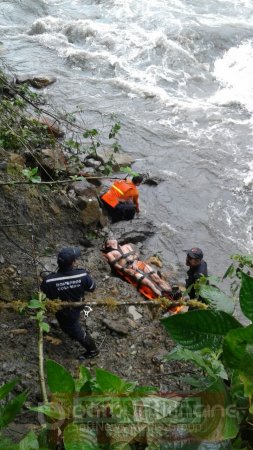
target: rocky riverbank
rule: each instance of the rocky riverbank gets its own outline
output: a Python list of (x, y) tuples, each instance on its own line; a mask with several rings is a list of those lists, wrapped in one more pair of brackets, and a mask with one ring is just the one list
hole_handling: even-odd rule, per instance
[[(67, 188), (44, 190), (42, 185), (3, 186), (0, 206), (3, 223), (1, 230), (1, 289), (0, 296), (1, 302), (12, 302), (16, 300), (29, 300), (37, 288), (39, 271), (56, 269), (56, 254), (61, 247), (69, 245), (80, 246), (82, 253), (80, 264), (88, 269), (97, 283), (96, 292), (87, 295), (87, 300), (98, 302), (87, 320), (87, 324), (100, 349), (100, 354), (96, 359), (84, 362), (89, 367), (102, 367), (130, 380), (136, 380), (139, 384), (156, 386), (163, 390), (180, 389), (179, 383), (166, 374), (177, 370), (178, 363), (163, 363), (162, 358), (174, 345), (160, 323), (161, 311), (148, 305), (134, 306), (100, 306), (99, 301), (106, 300), (130, 302), (143, 300), (134, 287), (112, 275), (109, 266), (102, 256), (100, 249), (106, 236), (112, 234), (122, 242), (133, 242), (145, 256), (145, 242), (155, 231), (153, 224), (137, 219), (131, 222), (122, 222), (111, 225), (100, 210), (101, 216), (107, 225), (103, 227), (94, 221), (91, 226), (83, 224), (83, 216), (92, 216), (92, 210), (80, 208), (79, 197), (84, 185), (88, 187), (88, 182), (79, 181)], [(2, 337), (0, 347), (1, 383), (18, 376), (22, 377), (17, 390), (29, 390), (28, 406), (41, 400), (38, 378), (37, 332), (36, 325), (29, 315), (3, 309), (1, 316), (1, 333)], [(53, 315), (49, 314), (50, 331), (45, 338), (45, 356), (60, 363), (73, 373), (77, 372), (79, 363), (77, 359), (81, 349), (61, 332)], [(9, 177), (6, 171), (2, 171), (1, 182)], [(73, 192), (77, 193), (75, 207), (73, 201)], [(90, 192), (96, 194), (91, 183)], [(29, 422), (30, 412), (24, 420)]]
[[(136, 381), (141, 385), (154, 385), (164, 392), (183, 388), (174, 376), (182, 365), (164, 362), (163, 357), (174, 345), (160, 323), (162, 311), (158, 308), (151, 307), (148, 303), (138, 306), (138, 301), (143, 300), (135, 288), (113, 275), (100, 250), (104, 239), (111, 234), (122, 243), (130, 242), (138, 246), (144, 260), (148, 257), (145, 243), (156, 231), (154, 225), (140, 219), (136, 219), (130, 222), (122, 222), (112, 225), (102, 210), (97, 197), (111, 182), (102, 176), (103, 168), (111, 157), (110, 152), (96, 157), (89, 157), (82, 161), (82, 169), (83, 179), (70, 181), (80, 170), (80, 159), (74, 163), (61, 146), (55, 145), (52, 148), (36, 147), (32, 153), (27, 148), (15, 150), (0, 149), (0, 180), (1, 247), (0, 254), (0, 303), (10, 305), (16, 300), (29, 300), (39, 287), (41, 271), (56, 269), (56, 255), (60, 248), (66, 246), (79, 246), (81, 250), (80, 266), (86, 267), (96, 282), (97, 288), (94, 293), (87, 295), (87, 299), (97, 302), (87, 320), (82, 316), (100, 349), (100, 354), (96, 359), (84, 362), (92, 370), (97, 366), (102, 367), (127, 379)], [(42, 400), (38, 378), (38, 360), (37, 347), (38, 331), (35, 323), (30, 314), (2, 308), (1, 313), (1, 331), (0, 352), (1, 384), (19, 376), (20, 381), (16, 389), (17, 393), (28, 389), (29, 393), (26, 408)], [(50, 330), (45, 337), (45, 357), (54, 359), (75, 374), (79, 365), (78, 359), (81, 349), (61, 332), (52, 314), (48, 314), (47, 320), (50, 325)], [(31, 167), (31, 161), (38, 163), (41, 182), (35, 183), (24, 177), (24, 169)], [(18, 419), (19, 425), (24, 421), (23, 431), (37, 420), (28, 412)], [(115, 157), (118, 162), (116, 168), (130, 163), (129, 158), (121, 153)], [(113, 306), (114, 301), (136, 302), (136, 306)], [(100, 306), (101, 300), (107, 300), (111, 306)]]

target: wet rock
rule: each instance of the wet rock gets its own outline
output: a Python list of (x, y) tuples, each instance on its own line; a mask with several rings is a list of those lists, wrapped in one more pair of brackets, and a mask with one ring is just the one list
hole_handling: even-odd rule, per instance
[(6, 169), (8, 164), (7, 161), (2, 161), (0, 164), (0, 170), (5, 170)]
[(39, 119), (36, 119), (36, 121), (43, 125), (47, 128), (49, 133), (50, 133), (57, 138), (63, 137), (65, 133), (64, 132), (60, 127), (60, 123), (56, 120), (44, 116)]
[(85, 196), (79, 196), (77, 197), (76, 198), (76, 203), (78, 207), (82, 210), (86, 208), (87, 206), (88, 198)]
[(115, 170), (125, 166), (130, 166), (134, 161), (133, 157), (125, 153), (115, 153), (110, 149), (107, 150), (100, 148), (97, 149), (97, 154), (103, 164), (107, 165), (110, 161), (114, 160), (113, 167)]
[(103, 214), (98, 201), (97, 198), (87, 198), (86, 206), (82, 214), (82, 223), (87, 226), (87, 225), (91, 225), (93, 224), (97, 225), (101, 224), (102, 221), (103, 223)]
[(97, 195), (97, 191), (94, 185), (93, 185), (86, 180), (82, 180), (74, 182), (70, 185), (70, 189), (71, 189), (77, 194), (75, 195), (81, 196), (85, 195), (87, 197), (91, 196), (95, 196)]
[(111, 224), (111, 231), (114, 237), (119, 240), (121, 244), (126, 243), (136, 243), (143, 242), (149, 237), (154, 235), (157, 229), (153, 222), (142, 219), (137, 218), (130, 221), (126, 221), (118, 222), (114, 224)]
[(60, 207), (71, 208), (73, 207), (73, 201), (68, 198), (65, 192), (66, 191), (61, 191), (55, 196), (56, 200)]
[(80, 176), (85, 176), (83, 177), (88, 176), (86, 177), (94, 175), (97, 173), (95, 168), (91, 167), (84, 167), (79, 173)]
[(129, 314), (131, 314), (132, 315), (134, 320), (136, 321), (142, 318), (142, 315), (139, 313), (138, 312), (135, 307), (135, 305), (134, 307), (133, 305), (129, 307), (128, 310)]
[(75, 201), (73, 200), (76, 200), (76, 195), (74, 190), (70, 189), (68, 192), (68, 196), (71, 200)]
[(102, 318), (102, 323), (110, 330), (122, 335), (127, 335), (128, 333), (128, 327), (124, 324), (117, 321)]
[(18, 75), (16, 78), (16, 84), (22, 84), (26, 83), (30, 84), (33, 87), (39, 89), (43, 88), (56, 82), (56, 77), (48, 75), (38, 75), (34, 76), (30, 75)]
[(9, 160), (9, 164), (23, 167), (25, 163), (25, 161), (24, 157), (18, 154), (14, 153), (10, 153)]
[(66, 170), (65, 157), (63, 153), (60, 149), (56, 147), (56, 148), (52, 149), (50, 148), (42, 149), (40, 154), (41, 158), (41, 162), (42, 166), (46, 169), (48, 169), (51, 171), (64, 171)]
[(92, 167), (97, 170), (101, 167), (101, 161), (99, 161), (95, 159), (91, 158), (87, 158), (85, 161), (86, 168), (87, 167)]
[(56, 77), (50, 76), (34, 76), (30, 81), (31, 86), (35, 88), (40, 89), (52, 84), (56, 82)]
[(143, 184), (146, 184), (150, 186), (157, 186), (160, 182), (164, 181), (162, 179), (154, 176), (155, 177), (145, 177), (144, 182), (143, 180)]

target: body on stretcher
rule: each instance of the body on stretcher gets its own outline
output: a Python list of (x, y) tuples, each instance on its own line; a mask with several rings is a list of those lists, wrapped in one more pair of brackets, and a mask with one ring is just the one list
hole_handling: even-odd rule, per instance
[(163, 297), (167, 298), (170, 300), (177, 300), (181, 298), (182, 294), (178, 287), (172, 288), (172, 290), (170, 291), (161, 291), (161, 295), (159, 296), (148, 286), (144, 285), (142, 282), (145, 277), (149, 274), (143, 272), (139, 269), (134, 269), (139, 271), (138, 272), (142, 274), (138, 281), (134, 276), (133, 276), (125, 272), (124, 269), (119, 269), (112, 265), (111, 267), (114, 273), (118, 275), (124, 280), (136, 287), (139, 292), (145, 297), (151, 300), (158, 299), (156, 298)]

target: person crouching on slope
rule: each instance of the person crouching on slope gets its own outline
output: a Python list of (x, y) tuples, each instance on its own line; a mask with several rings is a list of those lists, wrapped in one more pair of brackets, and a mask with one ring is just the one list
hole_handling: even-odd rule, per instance
[[(51, 273), (44, 278), (41, 285), (41, 289), (50, 300), (59, 299), (63, 301), (76, 302), (80, 302), (86, 292), (92, 292), (96, 288), (95, 283), (85, 269), (81, 268), (74, 268), (74, 263), (81, 255), (80, 249), (73, 247), (64, 248), (59, 252), (57, 260), (58, 264), (58, 271)], [(86, 351), (79, 359), (90, 358), (97, 356), (99, 352), (93, 339), (87, 331), (81, 327), (79, 320), (83, 307), (73, 307), (64, 307), (56, 313), (56, 317), (61, 328), (70, 338), (79, 342)]]
[(107, 192), (100, 197), (101, 200), (108, 214), (111, 218), (113, 223), (123, 220), (132, 220), (134, 217), (136, 212), (138, 213), (140, 212), (139, 205), (139, 193), (137, 188), (142, 182), (144, 178), (140, 175), (132, 177), (132, 180), (127, 179), (125, 180), (119, 180), (115, 181)]

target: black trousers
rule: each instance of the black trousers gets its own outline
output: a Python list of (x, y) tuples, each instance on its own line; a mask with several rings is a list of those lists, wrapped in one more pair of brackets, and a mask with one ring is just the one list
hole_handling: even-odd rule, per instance
[(89, 352), (97, 349), (95, 342), (91, 336), (87, 331), (88, 330), (83, 329), (80, 323), (80, 314), (83, 308), (64, 308), (55, 314), (61, 329), (65, 333), (72, 339), (79, 342), (81, 346), (85, 348)]
[(113, 223), (124, 220), (132, 220), (134, 217), (136, 212), (136, 208), (133, 202), (121, 202), (114, 208), (113, 208), (101, 199), (104, 207), (108, 214), (111, 218)]

